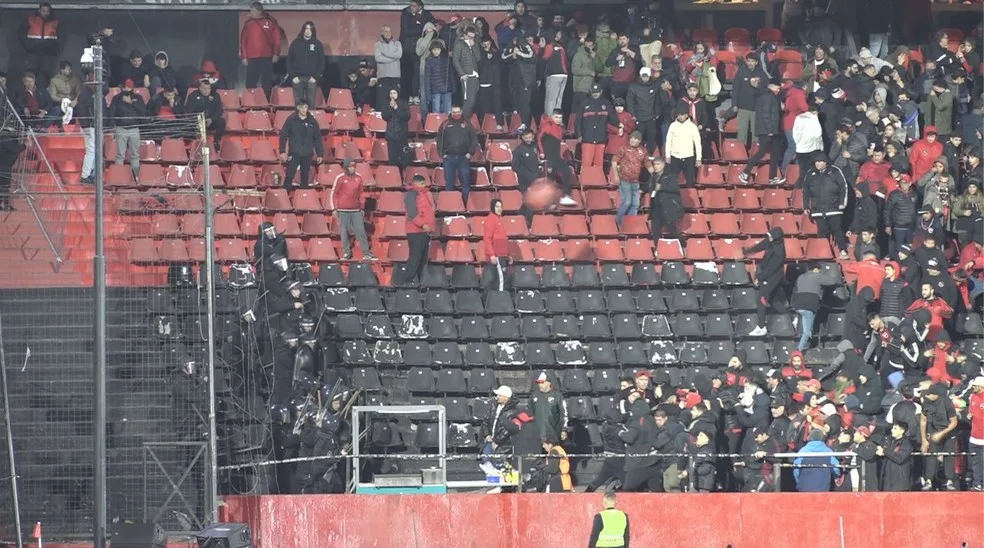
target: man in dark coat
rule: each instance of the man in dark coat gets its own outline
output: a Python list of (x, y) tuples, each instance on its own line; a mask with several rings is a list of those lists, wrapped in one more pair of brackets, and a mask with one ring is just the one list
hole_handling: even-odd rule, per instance
[(776, 460), (772, 455), (780, 451), (777, 442), (771, 438), (767, 429), (752, 428), (746, 435), (742, 444), (741, 453), (747, 456), (743, 459), (735, 462), (736, 473), (741, 479), (741, 492), (773, 492), (776, 487), (773, 474), (773, 467)]
[(657, 155), (652, 161), (654, 171), (651, 175), (649, 183), (650, 193), (650, 217), (652, 237), (655, 244), (662, 237), (664, 226), (670, 238), (680, 239), (680, 233), (676, 223), (682, 218), (684, 213), (677, 174), (676, 172), (668, 173), (663, 158)]
[(586, 492), (592, 492), (612, 481), (612, 488), (620, 488), (625, 482), (625, 457), (611, 455), (625, 454), (626, 445), (621, 436), (629, 430), (622, 422), (622, 412), (617, 408), (612, 406), (603, 413), (604, 422), (602, 429), (603, 450), (606, 454), (601, 471), (596, 475), (594, 479), (586, 488)]
[(546, 372), (541, 372), (536, 381), (538, 390), (529, 397), (529, 406), (539, 426), (541, 437), (554, 436), (562, 441), (567, 439), (568, 413), (566, 403), (562, 394), (552, 388), (552, 384)]
[(287, 119), (280, 133), (279, 140), (279, 149), (281, 160), (287, 164), (285, 176), (283, 183), (286, 190), (291, 190), (295, 173), (300, 170), (300, 188), (308, 188), (310, 181), (310, 171), (312, 162), (320, 164), (324, 156), (324, 147), (319, 126), (317, 122), (309, 112), (309, 105), (306, 101), (302, 100), (297, 103), (296, 112)]
[[(739, 176), (740, 181), (747, 184), (751, 173), (767, 153), (769, 156), (769, 172), (770, 184), (781, 184), (785, 182), (785, 178), (778, 176), (778, 167), (782, 149), (782, 105), (778, 95), (782, 87), (778, 81), (773, 81), (768, 84), (768, 88), (757, 96), (755, 102), (754, 132), (758, 141), (758, 148), (753, 156), (749, 160)], [(758, 87), (759, 75), (752, 75), (751, 80), (753, 87)]]
[(833, 166), (841, 169), (847, 182), (853, 186), (860, 171), (860, 165), (868, 159), (868, 142), (863, 132), (857, 131), (855, 125), (848, 123), (841, 123), (835, 133), (835, 139), (830, 148), (830, 156), (833, 161)]
[[(519, 190), (524, 193), (537, 178), (542, 177), (544, 172), (539, 159), (539, 154), (535, 141), (535, 133), (532, 128), (527, 127), (522, 130), (520, 137), (520, 143), (512, 153), (511, 167), (516, 176)], [(524, 203), (521, 207), (520, 211), (526, 219), (528, 227), (532, 225), (533, 211)]]
[(786, 257), (784, 239), (784, 234), (781, 228), (776, 227), (769, 230), (765, 238), (755, 245), (751, 247), (743, 249), (743, 255), (748, 256), (765, 250), (764, 256), (758, 264), (754, 284), (758, 288), (757, 303), (757, 325), (748, 335), (754, 337), (762, 337), (768, 333), (767, 329), (766, 312), (770, 305), (782, 314), (787, 309), (781, 292), (777, 295), (777, 291), (784, 275), (784, 265)]
[(261, 275), (267, 266), (267, 260), (276, 255), (284, 258), (288, 258), (286, 241), (283, 235), (277, 233), (273, 224), (269, 222), (263, 222), (258, 228), (258, 236), (254, 246), (254, 261)]
[(876, 449), (876, 455), (885, 457), (881, 471), (881, 490), (887, 492), (910, 491), (912, 487), (913, 459), (912, 453), (913, 449), (908, 434), (909, 428), (907, 423), (897, 422), (891, 425), (890, 436), (880, 445)]
[(401, 175), (410, 163), (410, 151), (408, 142), (409, 136), (408, 124), (410, 117), (410, 112), (408, 102), (399, 96), (400, 90), (393, 89), (389, 90), (389, 99), (388, 104), (384, 105), (380, 115), (387, 123), (385, 134), (387, 147), (388, 163), (399, 167)]
[[(483, 440), (482, 454), (507, 453), (511, 451), (511, 440), (512, 434), (509, 425), (517, 411), (517, 402), (510, 387), (504, 385), (499, 387), (493, 392), (496, 398), (496, 404), (490, 407), (483, 420), (481, 434)], [(494, 467), (498, 462), (488, 462), (482, 465), (487, 474), (492, 470), (487, 470), (489, 463)]]
[(849, 185), (843, 171), (838, 167), (829, 164), (826, 155), (821, 152), (816, 152), (813, 164), (814, 168), (809, 171), (803, 181), (805, 210), (818, 225), (818, 234), (825, 238), (833, 237), (836, 247), (840, 250), (841, 259), (847, 259), (847, 243), (846, 234), (842, 222), (848, 202)]
[(606, 98), (602, 97), (602, 90), (599, 84), (593, 84), (589, 89), (587, 96), (580, 105), (580, 109), (574, 112), (575, 120), (575, 132), (581, 139), (581, 152), (582, 166), (602, 166), (604, 161), (604, 153), (608, 139), (609, 125), (618, 127), (620, 123), (611, 102)]
[(221, 100), (217, 93), (213, 93), (211, 80), (203, 77), (198, 84), (198, 89), (190, 94), (185, 103), (185, 113), (190, 114), (197, 114), (204, 113), (207, 130), (213, 132), (213, 145), (217, 154), (220, 150), (220, 145), (226, 126)]
[(646, 489), (655, 492), (660, 489), (662, 476), (657, 457), (649, 455), (652, 451), (657, 427), (647, 404), (638, 395), (630, 397), (629, 419), (626, 424), (627, 429), (619, 434), (626, 445), (626, 454), (630, 455), (625, 462), (625, 477), (624, 490), (630, 492), (638, 492)]

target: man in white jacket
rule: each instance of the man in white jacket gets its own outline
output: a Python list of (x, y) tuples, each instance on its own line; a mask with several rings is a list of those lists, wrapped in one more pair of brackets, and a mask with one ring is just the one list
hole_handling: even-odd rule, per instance
[(804, 176), (813, 166), (812, 160), (814, 152), (823, 151), (823, 129), (818, 117), (819, 105), (814, 101), (809, 101), (808, 110), (795, 118), (792, 130), (793, 139), (795, 144), (796, 159), (799, 167), (799, 178), (795, 183), (795, 187), (800, 187)]
[(679, 109), (676, 113), (676, 120), (670, 124), (664, 146), (664, 152), (667, 163), (673, 173), (683, 172), (687, 187), (694, 188), (697, 168), (701, 166), (702, 152), (701, 136), (698, 126), (689, 118), (689, 112), (685, 109)]

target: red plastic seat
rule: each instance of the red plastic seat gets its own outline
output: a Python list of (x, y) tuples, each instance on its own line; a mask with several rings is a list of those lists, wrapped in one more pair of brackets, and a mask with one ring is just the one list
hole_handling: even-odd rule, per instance
[(246, 189), (255, 188), (257, 184), (254, 166), (238, 164), (232, 166), (229, 172), (228, 178), (226, 182), (229, 188), (238, 189)]
[(160, 161), (165, 163), (180, 164), (187, 164), (189, 159), (184, 141), (180, 139), (163, 139), (160, 149)]
[(455, 190), (449, 191), (444, 190), (439, 192), (437, 197), (436, 210), (439, 214), (461, 214), (466, 210), (460, 192)]
[(521, 237), (525, 237), (529, 236), (528, 228), (524, 217), (520, 215), (507, 215), (502, 218), (502, 220), (507, 236), (511, 238)]
[(277, 110), (274, 115), (273, 128), (274, 126), (275, 131), (280, 132), (285, 124), (287, 120), (293, 113), (292, 111), (284, 110)]
[(602, 166), (582, 166), (579, 176), (579, 179), (583, 187), (605, 187), (609, 186), (609, 181)]
[(435, 113), (432, 112), (427, 114), (424, 124), (424, 132), (429, 133), (437, 133), (442, 125), (447, 119), (447, 114)]
[(468, 263), (475, 262), (475, 257), (469, 242), (465, 240), (452, 240), (447, 242), (445, 253), (445, 261), (455, 263)]
[(611, 196), (607, 190), (594, 189), (584, 191), (584, 208), (589, 211), (609, 211), (614, 209), (614, 205)]
[(376, 168), (374, 175), (375, 182), (380, 188), (389, 189), (397, 189), (402, 187), (402, 179), (400, 173), (399, 168), (395, 166), (385, 165), (381, 165)]
[(327, 108), (333, 110), (355, 110), (356, 106), (354, 103), (352, 95), (350, 90), (346, 88), (330, 88), (327, 100)]
[(132, 239), (129, 244), (129, 257), (131, 262), (140, 263), (157, 263), (160, 259), (155, 242), (149, 238)]
[(423, 176), (427, 185), (432, 187), (433, 183), (430, 171), (425, 167), (409, 167), (405, 169), (404, 178), (404, 184), (409, 186), (414, 177), (418, 175)]
[(686, 257), (691, 260), (696, 261), (710, 261), (714, 260), (714, 252), (710, 241), (706, 238), (688, 238), (686, 241)]
[(819, 234), (819, 230), (817, 225), (814, 219), (810, 216), (804, 213), (801, 218), (800, 227), (800, 231), (802, 235), (812, 236)]
[(748, 153), (744, 145), (736, 139), (725, 139), (721, 145), (721, 152), (722, 160), (729, 162), (745, 162), (749, 158)]
[(617, 262), (626, 260), (621, 240), (615, 239), (596, 239), (594, 249), (595, 257), (601, 262), (611, 261)]
[(685, 213), (678, 225), (681, 231), (685, 235), (706, 235), (710, 233), (706, 214), (700, 213)]
[(141, 164), (138, 173), (138, 184), (142, 187), (166, 187), (166, 180), (164, 170), (162, 166), (157, 164)]
[(718, 260), (742, 260), (743, 256), (741, 240), (727, 238), (715, 240), (712, 243), (714, 254)]
[[(514, 262), (525, 263), (532, 263), (536, 261), (533, 251), (533, 247), (532, 242), (525, 240), (509, 240), (509, 256)], [(477, 255), (479, 261), (484, 262), (488, 260), (483, 246), (479, 246)]]
[(793, 236), (798, 235), (800, 231), (798, 220), (796, 215), (785, 213), (774, 213), (772, 216), (770, 226), (772, 228), (781, 228), (786, 235)]
[(691, 188), (684, 188), (680, 190), (681, 198), (681, 202), (684, 208), (688, 210), (695, 210), (701, 208), (701, 198), (697, 189)]
[(206, 245), (203, 237), (196, 237), (190, 239), (185, 242), (189, 260), (193, 262), (200, 263), (204, 262), (206, 259)]
[(615, 215), (594, 214), (590, 216), (591, 225), (590, 234), (597, 237), (612, 236), (612, 237), (619, 236), (621, 233), (616, 223)]
[(621, 233), (628, 236), (649, 235), (650, 231), (647, 215), (628, 215), (623, 218), (621, 229)]
[(192, 187), (194, 184), (192, 169), (186, 165), (169, 165), (164, 175), (164, 185), (171, 187)]
[(241, 99), (241, 106), (248, 109), (253, 108), (263, 109), (271, 106), (263, 88), (250, 88), (243, 91)]
[(296, 105), (294, 93), (292, 87), (276, 87), (272, 89), (272, 103), (274, 107), (279, 108), (293, 109)]
[(171, 209), (176, 212), (191, 212), (198, 213), (204, 211), (204, 200), (201, 194), (195, 193), (178, 192), (168, 195), (168, 204)]
[(523, 197), (521, 192), (517, 190), (502, 190), (497, 193), (497, 197), (501, 200), (505, 212), (518, 212), (523, 204)]
[(782, 45), (783, 40), (782, 30), (775, 28), (760, 28), (756, 34), (756, 38), (757, 42), (771, 42)]
[(492, 185), (498, 188), (513, 188), (518, 186), (518, 178), (515, 173), (511, 168), (499, 166), (493, 166), (492, 171)]
[(286, 190), (282, 188), (269, 188), (264, 192), (263, 207), (266, 211), (279, 212), (283, 212), (292, 211), (293, 208), (291, 204), (290, 199)]
[(224, 118), (226, 121), (226, 131), (229, 132), (236, 133), (245, 131), (243, 117), (241, 113), (237, 111), (224, 111)]
[(325, 209), (322, 203), (321, 197), (318, 191), (309, 189), (299, 189), (294, 192), (293, 201), (293, 209), (300, 212), (315, 211), (322, 211)]
[(559, 226), (560, 234), (566, 237), (576, 237), (587, 236), (591, 234), (588, 226), (586, 217), (581, 214), (568, 214), (559, 217)]
[(151, 232), (153, 235), (158, 237), (165, 236), (173, 236), (178, 234), (182, 231), (179, 226), (179, 221), (177, 216), (168, 214), (158, 214), (153, 217)]
[(696, 181), (696, 184), (701, 185), (709, 185), (713, 186), (725, 184), (725, 170), (721, 165), (715, 164), (703, 164), (698, 170)]
[(362, 151), (358, 144), (352, 141), (347, 141), (336, 144), (334, 151), (335, 157), (341, 159), (350, 159), (359, 162), (364, 159), (362, 153)]
[(303, 240), (296, 238), (286, 238), (287, 252), (291, 261), (298, 262), (303, 262), (308, 260), (307, 250)]
[(383, 238), (407, 238), (405, 217), (401, 216), (389, 216), (384, 219), (382, 225), (381, 234)]
[(388, 213), (405, 214), (405, 206), (403, 192), (395, 191), (382, 191), (377, 200), (376, 211), (384, 213)]
[(805, 258), (802, 242), (794, 238), (785, 238), (784, 240), (786, 256), (787, 261), (801, 260)]
[(259, 228), (266, 220), (265, 216), (259, 213), (253, 212), (245, 213), (242, 217), (242, 221), (240, 225), (243, 237), (256, 237), (258, 234)]
[(550, 238), (559, 236), (560, 234), (557, 218), (549, 215), (538, 215), (533, 218), (532, 226), (530, 228), (530, 235), (535, 237)]
[(184, 240), (178, 239), (169, 239), (161, 241), (158, 253), (161, 260), (168, 262), (186, 262), (190, 260), (187, 248)]
[(300, 236), (302, 233), (295, 214), (291, 213), (282, 213), (274, 216), (272, 221), (278, 234), (282, 234), (288, 237)]
[(759, 211), (762, 207), (758, 191), (750, 188), (739, 188), (734, 190), (735, 198), (735, 209), (746, 211)]
[[(208, 171), (209, 177), (209, 182), (213, 188), (222, 188), (226, 186), (226, 181), (219, 166), (213, 163), (209, 167)], [(204, 186), (205, 180), (205, 173), (204, 166), (197, 166), (193, 171), (193, 183), (196, 185)]]
[(445, 217), (443, 221), (442, 235), (446, 237), (455, 238), (465, 238), (472, 235), (468, 220), (463, 216), (457, 215), (459, 216)]
[(106, 169), (104, 176), (104, 180), (106, 188), (117, 188), (134, 187), (135, 183), (132, 170), (128, 165), (122, 165), (110, 164)]
[(740, 222), (741, 232), (748, 235), (763, 235), (768, 231), (769, 227), (763, 214), (757, 213), (743, 213)]
[(786, 169), (784, 175), (787, 181), (786, 181), (785, 185), (790, 186), (796, 182), (799, 178), (800, 174), (800, 169), (798, 163), (792, 162)]
[(782, 49), (776, 52), (776, 60), (781, 63), (796, 63), (803, 64), (803, 55), (798, 49)]
[(801, 210), (805, 209), (804, 198), (804, 193), (802, 188), (794, 188), (790, 194), (790, 206), (792, 209)]
[(707, 47), (715, 47), (718, 43), (718, 35), (716, 30), (711, 28), (699, 28), (693, 30), (691, 33), (691, 41), (695, 43), (698, 42), (704, 42)]
[(404, 240), (393, 240), (386, 243), (386, 254), (384, 255), (390, 262), (406, 262), (409, 258), (409, 249), (408, 242)]
[[(216, 90), (217, 92), (224, 110), (228, 111), (233, 110), (238, 110), (241, 106), (239, 97), (236, 90), (231, 90), (219, 89), (221, 90)], [(193, 90), (189, 90), (190, 93)]]
[(219, 237), (234, 236), (238, 236), (240, 232), (238, 217), (235, 213), (216, 213), (214, 216), (214, 225), (215, 235)]
[(205, 218), (204, 214), (198, 213), (193, 213), (191, 214), (186, 214), (181, 217), (181, 233), (186, 236), (193, 237), (203, 236), (205, 231)]
[(257, 163), (277, 163), (279, 159), (273, 144), (269, 141), (264, 139), (262, 140), (254, 140), (250, 146), (248, 160)]
[(654, 257), (653, 252), (653, 243), (651, 238), (631, 238), (626, 241), (624, 248), (625, 259), (629, 261), (642, 261), (647, 262), (652, 261)]
[(565, 256), (569, 262), (589, 262), (595, 260), (595, 252), (590, 240), (584, 239), (569, 239), (565, 245)]
[(659, 239), (656, 248), (657, 258), (664, 261), (679, 261), (684, 259), (685, 255), (680, 241), (675, 239), (663, 239)]
[(565, 260), (564, 251), (564, 244), (560, 240), (552, 239), (534, 241), (533, 247), (533, 253), (536, 260), (540, 262), (559, 262)]
[(509, 141), (491, 141), (487, 147), (486, 154), (487, 160), (493, 164), (509, 164), (512, 160), (512, 148)]
[(805, 258), (813, 260), (834, 260), (834, 254), (829, 240), (825, 238), (811, 238), (807, 240), (804, 252)]
[(339, 176), (344, 174), (341, 165), (332, 163), (324, 163), (319, 167), (316, 179), (318, 185), (328, 187), (332, 187)]
[(728, 190), (721, 188), (706, 189), (701, 191), (701, 202), (705, 209), (714, 210), (724, 210), (732, 208)]
[(221, 142), (220, 157), (221, 161), (229, 163), (240, 163), (248, 160), (247, 155), (242, 143), (237, 140), (225, 139)]
[(717, 235), (738, 235), (742, 233), (739, 223), (739, 218), (737, 213), (716, 213), (710, 216), (710, 233)]
[(789, 191), (784, 189), (769, 188), (764, 190), (762, 204), (762, 208), (768, 211), (783, 211), (790, 208), (790, 195)]
[(803, 73), (803, 65), (800, 63), (786, 63), (781, 65), (782, 75), (782, 79), (797, 80), (802, 79)]
[(266, 111), (250, 110), (245, 113), (244, 122), (244, 129), (248, 131), (267, 132), (273, 132), (273, 124), (270, 117), (270, 113)]
[(470, 192), (466, 208), (469, 213), (476, 214), (487, 214), (490, 210), (493, 197), (493, 193), (488, 191), (476, 191), (473, 186), (472, 192)]
[(300, 227), (301, 232), (306, 236), (326, 236), (330, 234), (330, 230), (324, 214), (320, 213), (305, 213), (302, 220)]
[(331, 130), (337, 132), (353, 132), (360, 129), (360, 125), (358, 115), (355, 110), (340, 110), (335, 112), (332, 121)]

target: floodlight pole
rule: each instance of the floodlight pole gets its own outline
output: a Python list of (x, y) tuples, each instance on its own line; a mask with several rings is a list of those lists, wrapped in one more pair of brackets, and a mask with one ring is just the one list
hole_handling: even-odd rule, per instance
[(218, 523), (217, 423), (216, 388), (215, 376), (216, 371), (215, 318), (215, 281), (214, 277), (215, 251), (213, 189), (210, 174), (210, 149), (208, 145), (204, 114), (201, 114), (199, 118), (204, 174), (203, 181), (205, 220), (205, 262), (201, 267), (206, 269), (207, 329), (207, 355), (209, 395), (209, 462), (208, 481), (209, 509), (211, 522)]
[(103, 121), (105, 106), (103, 77), (103, 48), (100, 41), (96, 40), (92, 48), (94, 76), (93, 109), (93, 125), (95, 196), (95, 250), (93, 274), (94, 280), (94, 347), (93, 364), (94, 368), (93, 459), (94, 478), (93, 485), (93, 499), (95, 510), (93, 529), (94, 539), (94, 548), (107, 548), (107, 486), (106, 453), (106, 263), (104, 245), (104, 205), (105, 195), (104, 182)]

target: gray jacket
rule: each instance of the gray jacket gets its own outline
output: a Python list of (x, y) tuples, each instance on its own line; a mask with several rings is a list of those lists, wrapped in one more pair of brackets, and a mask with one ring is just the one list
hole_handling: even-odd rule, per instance
[(400, 67), (403, 50), (401, 42), (395, 39), (386, 42), (381, 39), (375, 42), (374, 47), (374, 55), (377, 66), (377, 78), (401, 78), (401, 71)]
[(463, 38), (458, 38), (452, 47), (451, 55), (453, 66), (458, 76), (478, 75), (478, 66), (481, 55), (479, 45), (475, 43), (468, 47)]

